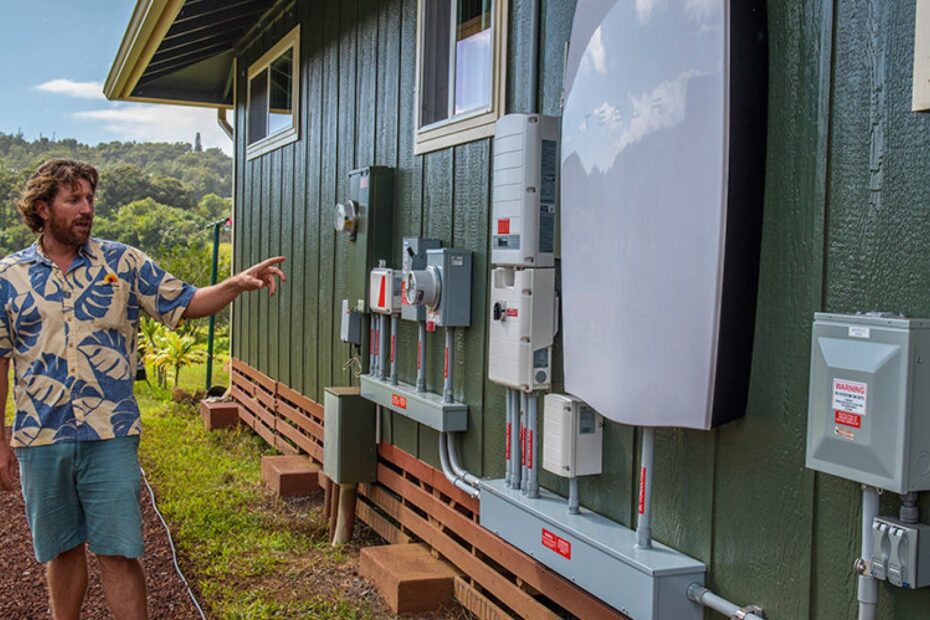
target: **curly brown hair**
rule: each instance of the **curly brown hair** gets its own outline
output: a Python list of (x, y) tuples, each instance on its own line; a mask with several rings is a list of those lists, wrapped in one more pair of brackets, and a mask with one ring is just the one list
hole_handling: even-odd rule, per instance
[(27, 182), (17, 202), (17, 206), (22, 216), (23, 221), (32, 231), (38, 233), (43, 231), (44, 221), (39, 215), (37, 209), (37, 202), (43, 202), (50, 206), (63, 183), (68, 185), (73, 190), (77, 189), (80, 180), (86, 180), (95, 192), (99, 178), (99, 174), (95, 167), (86, 163), (68, 159), (53, 159), (43, 162)]

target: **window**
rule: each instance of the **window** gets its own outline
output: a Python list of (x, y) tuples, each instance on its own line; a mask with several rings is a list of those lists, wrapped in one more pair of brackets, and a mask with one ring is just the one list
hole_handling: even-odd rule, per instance
[(421, 153), (493, 135), (493, 125), (503, 108), (506, 29), (506, 0), (420, 0), (419, 9), (417, 135), (417, 152)]
[(252, 158), (296, 140), (298, 136), (299, 50), (299, 25), (284, 37), (249, 68), (247, 94), (247, 157)]

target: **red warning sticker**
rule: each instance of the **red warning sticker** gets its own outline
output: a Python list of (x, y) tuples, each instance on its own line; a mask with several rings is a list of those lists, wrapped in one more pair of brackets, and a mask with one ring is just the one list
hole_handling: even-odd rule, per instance
[(497, 235), (505, 235), (510, 234), (510, 218), (499, 218), (497, 224)]
[(533, 460), (532, 456), (533, 446), (533, 430), (527, 430), (526, 437), (526, 463), (527, 469), (533, 469)]
[(507, 308), (505, 312), (505, 313), (507, 317), (511, 317), (513, 318), (518, 317), (518, 308)]
[(403, 409), (407, 409), (407, 399), (404, 397), (397, 394), (392, 394), (391, 401), (393, 406)]
[(541, 541), (543, 546), (555, 552), (561, 556), (569, 560), (571, 559), (571, 543), (548, 530), (543, 528), (541, 532)]
[(841, 410), (835, 410), (835, 423), (857, 428), (861, 428), (861, 416)]
[(647, 471), (645, 467), (641, 467), (640, 484), (638, 502), (638, 510), (639, 514), (644, 514), (645, 510), (645, 497), (646, 477)]
[(506, 425), (505, 434), (506, 458), (509, 461), (511, 458), (511, 443), (510, 439), (511, 429), (511, 424), (509, 421)]

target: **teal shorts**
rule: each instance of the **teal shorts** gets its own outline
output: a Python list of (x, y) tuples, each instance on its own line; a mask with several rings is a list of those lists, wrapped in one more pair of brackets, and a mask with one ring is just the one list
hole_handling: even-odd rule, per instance
[(16, 449), (27, 518), (32, 534), (36, 559), (41, 563), (49, 562), (60, 554), (86, 542), (91, 552), (100, 555), (139, 558), (144, 550), (141, 529), (140, 493), (141, 489), (141, 474), (137, 453), (139, 436), (132, 436), (92, 442), (61, 442), (56, 444)]

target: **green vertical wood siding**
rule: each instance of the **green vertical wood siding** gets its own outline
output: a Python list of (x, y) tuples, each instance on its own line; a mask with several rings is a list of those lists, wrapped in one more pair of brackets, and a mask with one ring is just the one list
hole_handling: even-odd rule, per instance
[[(746, 417), (710, 433), (662, 428), (658, 434), (654, 503), (655, 537), (709, 563), (709, 584), (726, 598), (763, 605), (770, 619), (854, 617), (857, 585), (850, 567), (859, 550), (859, 486), (804, 469), (811, 313), (889, 310), (930, 317), (930, 115), (909, 112), (915, 3), (874, 0), (769, 1), (770, 81), (764, 231), (750, 398)], [(320, 401), (324, 386), (355, 381), (343, 367), (350, 351), (337, 338), (339, 304), (344, 292), (345, 244), (331, 229), (331, 207), (346, 196), (349, 169), (375, 164), (395, 167), (394, 265), (399, 265), (401, 237), (422, 234), (474, 251), (473, 328), (459, 331), (455, 343), (455, 395), (470, 406), (468, 434), (462, 440), (463, 459), (472, 471), (497, 477), (503, 473), (503, 390), (485, 380), (491, 140), (483, 140), (422, 156), (414, 156), (416, 0), (310, 0), (290, 5), (238, 54), (236, 127), (235, 266), (239, 270), (272, 253), (285, 253), (289, 280), (278, 298), (253, 292), (235, 304), (233, 355)], [(246, 161), (244, 97), (248, 65), (298, 22), (302, 26), (300, 141), (261, 157)], [(609, 423), (605, 435), (605, 475), (581, 481), (581, 503), (628, 525), (634, 524), (640, 434), (631, 428)], [(569, 37), (576, 2), (541, 1), (538, 102), (543, 113), (559, 113), (565, 40)], [(529, 112), (533, 99), (528, 77), (532, 2), (511, 0), (507, 92), (507, 111)], [(384, 438), (436, 465), (436, 434), (399, 415), (383, 414)], [(880, 586), (880, 618), (930, 618), (930, 592), (907, 592)], [(399, 374), (406, 382), (415, 380), (416, 330), (402, 321), (399, 340)], [(442, 333), (429, 335), (428, 384), (436, 392), (442, 384)], [(543, 473), (543, 485), (565, 494), (566, 482)], [(896, 513), (898, 499), (884, 494), (883, 512)], [(930, 515), (930, 493), (920, 503), (924, 522)]]

